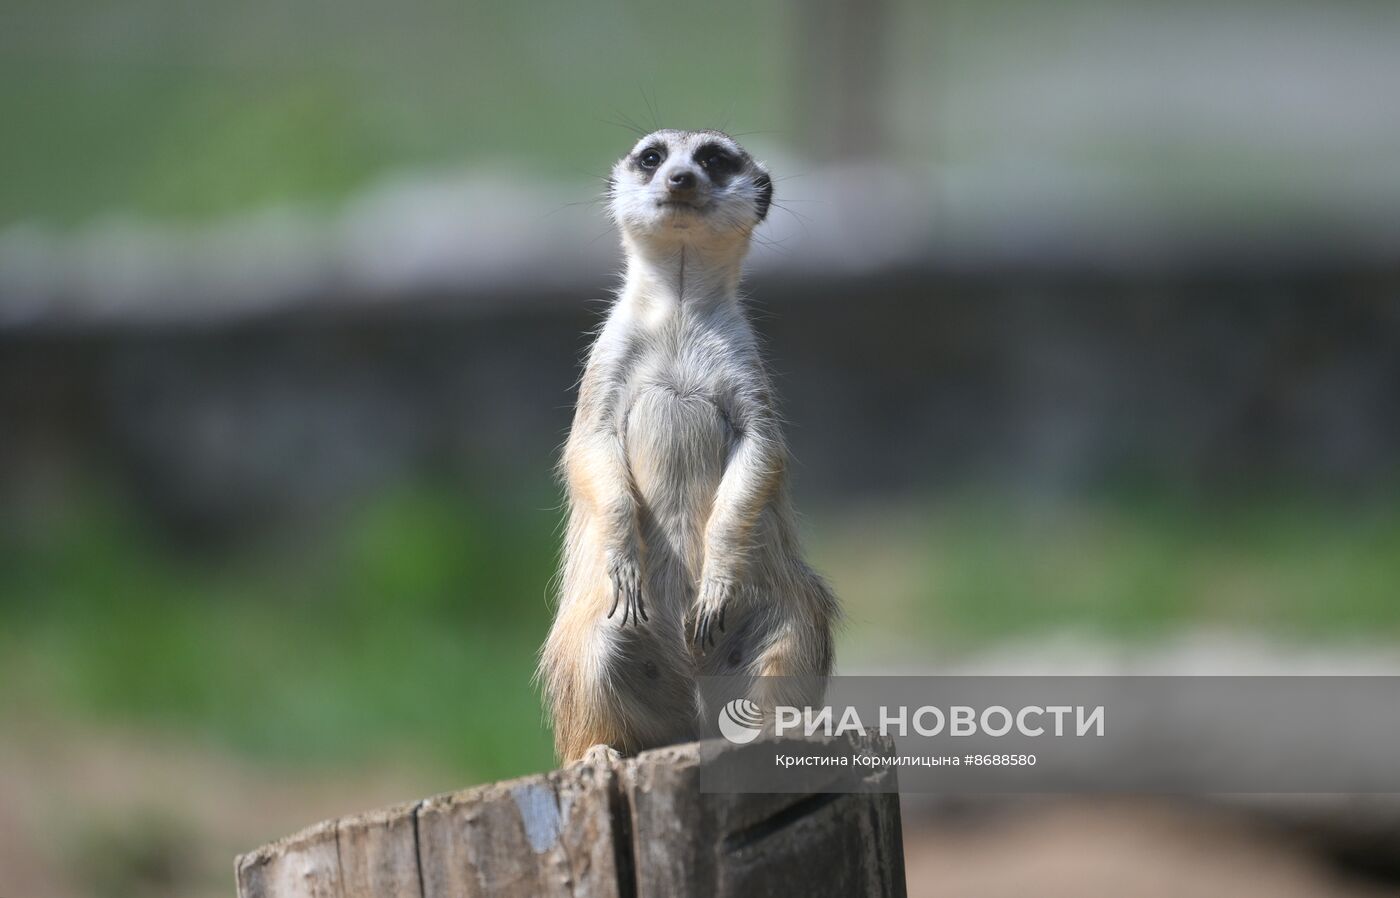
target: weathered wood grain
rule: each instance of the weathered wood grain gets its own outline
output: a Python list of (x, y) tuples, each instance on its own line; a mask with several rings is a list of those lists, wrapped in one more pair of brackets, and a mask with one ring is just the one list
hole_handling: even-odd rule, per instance
[(373, 895), (377, 898), (421, 898), (417, 837), (416, 804), (410, 804), (340, 819), (337, 834), (342, 895), (351, 898)]
[(239, 898), (285, 898), (290, 895), (299, 898), (344, 898), (341, 883), (336, 821), (327, 821), (240, 857), (236, 865)]
[(618, 894), (612, 799), (616, 774), (610, 763), (603, 761), (430, 799), (421, 804), (418, 814), (424, 898), (473, 898), (477, 896), (573, 898), (613, 898)]
[(718, 898), (748, 896), (824, 895), (896, 898), (905, 894), (898, 796), (894, 791), (893, 770), (826, 770), (827, 783), (870, 791), (841, 793), (816, 791), (806, 794), (701, 792), (702, 769), (715, 763), (717, 751), (731, 761), (739, 755), (782, 752), (785, 739), (739, 747), (710, 743), (689, 744), (645, 753), (625, 767), (623, 774), (633, 833), (638, 898), (661, 896)]
[[(717, 764), (783, 748), (770, 742), (741, 747), (710, 741), (666, 748), (617, 762), (600, 755), (562, 770), (429, 798), (424, 801), (324, 823), (240, 857), (236, 863), (239, 898), (668, 898), (808, 895), (850, 898), (902, 898), (904, 890), (899, 808), (891, 770), (830, 771), (812, 780), (812, 793), (772, 794), (701, 792), (702, 775)], [(843, 793), (820, 791), (835, 784), (872, 791)]]

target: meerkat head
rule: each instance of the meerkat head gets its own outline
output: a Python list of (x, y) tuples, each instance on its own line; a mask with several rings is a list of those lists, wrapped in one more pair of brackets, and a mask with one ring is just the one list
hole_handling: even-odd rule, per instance
[(746, 241), (755, 226), (765, 219), (772, 200), (773, 187), (769, 173), (729, 136), (719, 131), (687, 131), (666, 129), (645, 136), (614, 166), (609, 182), (610, 212), (625, 236), (633, 240), (689, 243)]

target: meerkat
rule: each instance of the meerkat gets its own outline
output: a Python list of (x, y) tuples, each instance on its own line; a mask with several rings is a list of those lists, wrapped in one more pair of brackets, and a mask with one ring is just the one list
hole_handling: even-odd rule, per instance
[(768, 172), (728, 135), (714, 131), (660, 130), (643, 138), (612, 168), (608, 209), (620, 232), (626, 259), (625, 281), (588, 355), (560, 468), (568, 506), (556, 616), (541, 653), (540, 671), (561, 761), (575, 761), (597, 744), (625, 754), (710, 735), (715, 725), (696, 687), (700, 676), (739, 676), (760, 708), (819, 702), (832, 662), (832, 627), (839, 609), (830, 588), (803, 560), (786, 480), (789, 457), (759, 344), (739, 297), (741, 267), (753, 234), (772, 204), (773, 184)]

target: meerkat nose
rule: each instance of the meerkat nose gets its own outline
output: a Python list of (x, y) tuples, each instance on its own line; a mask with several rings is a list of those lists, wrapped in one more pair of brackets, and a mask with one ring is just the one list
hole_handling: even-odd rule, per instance
[(668, 187), (673, 190), (689, 190), (694, 189), (697, 183), (697, 179), (695, 173), (689, 170), (681, 169), (671, 173), (668, 178)]

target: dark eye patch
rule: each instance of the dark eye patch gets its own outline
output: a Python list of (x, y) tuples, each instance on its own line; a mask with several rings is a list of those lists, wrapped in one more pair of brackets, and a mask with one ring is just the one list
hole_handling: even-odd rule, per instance
[(655, 145), (650, 145), (637, 152), (628, 160), (631, 167), (641, 173), (645, 181), (649, 181), (666, 157), (666, 151), (663, 146)]
[(694, 161), (709, 174), (712, 179), (725, 179), (737, 173), (742, 166), (741, 159), (721, 145), (716, 143), (707, 143), (698, 148), (693, 155)]

